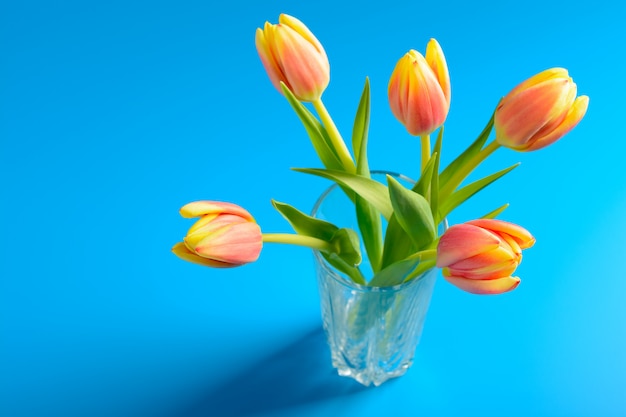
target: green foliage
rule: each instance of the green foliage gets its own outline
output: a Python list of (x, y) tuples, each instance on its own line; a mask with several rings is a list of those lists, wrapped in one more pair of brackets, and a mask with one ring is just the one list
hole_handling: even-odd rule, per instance
[(436, 228), (429, 203), (423, 196), (406, 188), (388, 174), (387, 178), (391, 202), (394, 210), (395, 215), (399, 224), (413, 242), (418, 251), (431, 243), (436, 236)]
[(518, 163), (474, 182), (458, 190), (452, 194), (440, 208), (439, 214), (439, 218), (443, 219), (459, 205), (481, 190), (517, 167), (519, 163)]
[(482, 216), (481, 217), (481, 218), (486, 219), (493, 219), (495, 218), (505, 210), (510, 205), (507, 203), (498, 208)]
[(386, 267), (376, 274), (374, 276), (368, 285), (380, 287), (394, 286), (403, 283), (412, 271), (418, 266), (421, 261), (420, 259), (406, 259), (394, 263)]
[[(471, 162), (482, 149), (484, 146), (492, 130), (494, 121), (493, 114), (489, 121), (481, 133), (473, 143), (462, 153), (449, 164), (440, 175), (439, 181), (441, 189), (453, 191), (461, 183), (471, 171), (467, 171), (467, 167), (476, 168), (471, 166)], [(460, 179), (458, 174), (460, 172), (466, 173)]]
[(332, 251), (324, 251), (322, 254), (332, 265), (352, 278), (356, 282), (365, 282), (361, 274), (356, 267), (361, 263), (362, 259), (358, 234), (354, 230), (345, 228), (340, 228), (328, 222), (310, 216), (287, 204), (272, 200), (272, 204), (276, 209), (290, 224), (296, 233), (300, 235), (311, 237), (328, 242), (333, 249)]
[(288, 221), (296, 233), (303, 235), (320, 239), (326, 241), (330, 241), (339, 229), (338, 227), (331, 223), (310, 216), (287, 204), (272, 200), (272, 204), (277, 211)]
[(281, 83), (281, 88), (285, 96), (304, 126), (305, 129), (317, 154), (324, 166), (330, 169), (342, 169), (342, 163), (335, 150), (325, 128), (313, 114), (298, 100), (284, 83)]
[(292, 168), (296, 171), (315, 175), (329, 179), (353, 191), (371, 204), (388, 220), (391, 216), (393, 211), (386, 186), (374, 180), (354, 174), (338, 171), (325, 169), (305, 168)]
[[(365, 248), (373, 270), (379, 271), (382, 254), (382, 227), (381, 216), (377, 209), (366, 199), (357, 194), (354, 201), (355, 205), (357, 221), (362, 237)], [(370, 98), (369, 81), (366, 77), (365, 83), (355, 118), (352, 134), (352, 146), (356, 161), (356, 174), (370, 178), (370, 171), (367, 154), (367, 148), (370, 114)]]
[[(387, 176), (387, 186), (371, 178), (367, 152), (370, 117), (370, 86), (367, 77), (355, 115), (351, 138), (355, 166), (344, 166), (338, 152), (343, 146), (343, 141), (320, 101), (313, 104), (318, 113), (323, 114), (324, 125), (283, 85), (282, 90), (304, 126), (324, 168), (293, 168), (298, 172), (319, 176), (335, 182), (346, 194), (354, 204), (359, 233), (309, 216), (284, 203), (272, 202), (277, 210), (288, 220), (296, 233), (329, 242), (329, 249), (320, 252), (329, 263), (358, 283), (374, 286), (396, 285), (416, 277), (435, 265), (436, 252), (435, 248), (438, 241), (437, 226), (458, 206), (484, 188), (514, 169), (517, 164), (460, 187), (463, 182), (485, 158), (499, 147), (495, 141), (486, 145), (493, 128), (493, 115), (483, 130), (469, 147), (440, 172), (444, 128), (440, 128), (434, 146), (417, 182), (411, 187), (405, 187), (392, 176)], [(359, 236), (362, 242), (375, 275), (368, 284), (358, 267), (361, 257)], [(508, 205), (504, 205), (486, 214), (483, 218), (493, 218), (505, 210)], [(383, 217), (388, 223), (383, 237)], [(345, 151), (341, 156), (346, 159)]]
[(396, 262), (405, 258), (415, 251), (415, 248), (412, 240), (399, 223), (396, 214), (393, 214), (388, 223), (385, 235), (381, 268), (384, 268)]

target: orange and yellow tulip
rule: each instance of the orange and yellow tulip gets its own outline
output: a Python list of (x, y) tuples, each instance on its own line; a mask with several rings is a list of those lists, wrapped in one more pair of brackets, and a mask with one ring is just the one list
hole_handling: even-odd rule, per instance
[(450, 227), (441, 237), (437, 249), (437, 266), (442, 268), (443, 275), (446, 280), (465, 291), (476, 294), (498, 294), (513, 290), (520, 284), (520, 278), (511, 276), (516, 269), (522, 258), (521, 251), (532, 246), (535, 242), (534, 237), (525, 229), (517, 225), (505, 221), (490, 219), (480, 219)]
[(180, 259), (210, 267), (234, 267), (256, 261), (259, 256), (262, 246), (262, 238), (261, 229), (250, 214), (243, 208), (231, 203), (211, 201), (198, 201), (187, 204), (181, 208), (180, 213), (185, 218), (199, 217), (195, 224), (189, 229), (185, 238), (171, 249)]
[(553, 68), (542, 72), (524, 81), (507, 94), (501, 101), (496, 109), (494, 121), (497, 142), (501, 145), (519, 151), (532, 151), (540, 149), (553, 143), (562, 137), (577, 125), (586, 113), (589, 99), (586, 95), (577, 97), (577, 86), (569, 75), (567, 70), (562, 68)]
[(391, 109), (394, 115), (406, 128), (409, 133), (416, 136), (430, 134), (444, 123), (449, 110), (451, 94), (450, 80), (445, 57), (441, 48), (436, 39), (431, 39), (427, 45), (425, 57), (415, 50), (411, 50), (398, 61), (390, 79), (388, 87), (388, 96)]
[(321, 44), (313, 34), (300, 20), (282, 13), (279, 17), (279, 23), (274, 25), (266, 22), (263, 29), (257, 28), (255, 42), (258, 53), (269, 77), (275, 87), (281, 92), (281, 82), (285, 84), (300, 101), (311, 102), (318, 100), (330, 81), (330, 68), (327, 56)]

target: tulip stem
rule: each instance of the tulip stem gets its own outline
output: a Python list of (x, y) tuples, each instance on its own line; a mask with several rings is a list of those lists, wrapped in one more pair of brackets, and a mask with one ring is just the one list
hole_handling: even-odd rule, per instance
[(431, 153), (430, 136), (429, 134), (425, 134), (420, 136), (421, 140), (421, 173), (424, 170), (426, 165), (430, 159)]
[(328, 111), (320, 98), (320, 99), (313, 101), (312, 104), (319, 116), (323, 124), (326, 129), (333, 146), (346, 172), (355, 173), (356, 169), (354, 162), (348, 149), (340, 133), (332, 119)]
[(329, 242), (312, 237), (297, 234), (275, 233), (264, 233), (262, 237), (263, 243), (275, 243), (288, 244), (302, 246), (321, 251), (330, 251), (334, 248)]
[(496, 150), (500, 147), (500, 144), (494, 140), (476, 154), (458, 170), (454, 173), (450, 179), (440, 191), (440, 200), (444, 199), (451, 195), (452, 193), (471, 172)]

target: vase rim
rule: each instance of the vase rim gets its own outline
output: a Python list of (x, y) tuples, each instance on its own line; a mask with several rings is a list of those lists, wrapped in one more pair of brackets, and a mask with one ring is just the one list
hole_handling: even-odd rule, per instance
[(401, 291), (412, 285), (416, 285), (430, 274), (435, 273), (436, 268), (431, 268), (425, 271), (419, 276), (412, 279), (393, 286), (372, 286), (359, 284), (351, 280), (346, 278), (335, 270), (326, 260), (319, 251), (313, 250), (314, 255), (319, 266), (334, 280), (341, 285), (352, 290), (354, 290), (366, 293), (391, 293)]
[[(328, 194), (334, 190), (338, 185), (336, 182), (323, 191), (324, 192), (317, 199), (311, 212), (311, 216), (315, 217), (322, 203)], [(392, 171), (382, 170), (371, 170), (370, 173), (373, 174), (386, 175), (390, 175), (400, 179), (405, 180), (413, 184), (417, 182), (409, 177), (403, 174)]]
[[(425, 271), (421, 275), (410, 280), (396, 285), (379, 287), (359, 284), (345, 277), (329, 264), (319, 251), (313, 250), (315, 258), (320, 266), (324, 268), (326, 273), (330, 274), (333, 279), (342, 285), (354, 290), (365, 292), (395, 292), (400, 291), (410, 285), (415, 284), (429, 273), (435, 270), (435, 268), (431, 268)], [(315, 217), (325, 199), (334, 189), (339, 186), (335, 183), (325, 189), (317, 200), (311, 212), (311, 216)], [(407, 176), (393, 171), (381, 170), (371, 170), (370, 174), (389, 175), (401, 179), (414, 184), (416, 181)]]

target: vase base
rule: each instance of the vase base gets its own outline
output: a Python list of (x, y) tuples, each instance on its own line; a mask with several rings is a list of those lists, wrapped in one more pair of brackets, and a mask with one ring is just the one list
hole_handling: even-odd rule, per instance
[(391, 372), (376, 372), (369, 369), (361, 369), (361, 370), (343, 366), (336, 364), (332, 364), (336, 369), (338, 374), (341, 376), (352, 378), (364, 386), (368, 387), (372, 384), (377, 387), (389, 380), (404, 375), (411, 365), (411, 363), (407, 363)]

